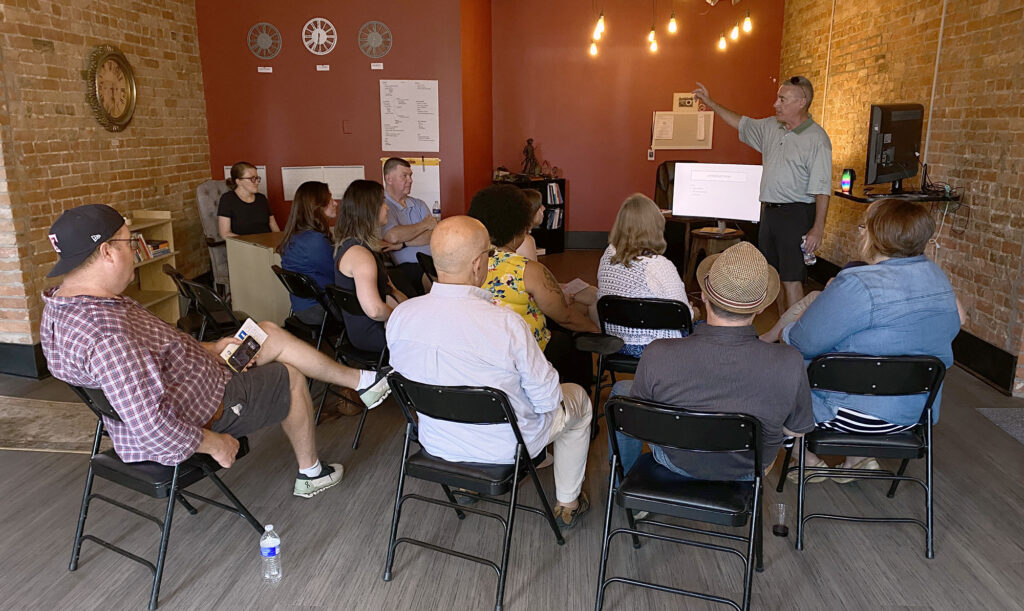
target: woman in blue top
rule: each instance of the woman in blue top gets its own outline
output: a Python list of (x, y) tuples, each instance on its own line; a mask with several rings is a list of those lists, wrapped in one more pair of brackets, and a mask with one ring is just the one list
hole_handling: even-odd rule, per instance
[[(944, 272), (922, 253), (935, 231), (935, 222), (927, 209), (911, 202), (889, 199), (874, 202), (866, 211), (864, 223), (860, 225), (860, 256), (868, 265), (842, 270), (798, 320), (783, 329), (782, 340), (798, 349), (807, 360), (829, 352), (856, 353), (883, 356), (910, 355), (935, 355), (948, 367), (953, 363), (951, 343), (959, 330), (961, 321), (953, 289)], [(812, 390), (814, 414), (819, 428), (848, 432), (890, 433), (911, 428), (920, 421), (925, 399), (924, 395), (877, 397)], [(843, 467), (879, 469), (874, 458), (848, 457)], [(819, 466), (821, 460), (808, 452), (808, 465)], [(934, 420), (938, 419), (941, 393), (933, 405)]]
[[(338, 202), (334, 200), (327, 184), (310, 180), (302, 184), (296, 191), (282, 240), (277, 249), (281, 256), (283, 269), (305, 274), (312, 278), (321, 289), (334, 282), (334, 261), (329, 222), (337, 216)], [(323, 307), (313, 300), (301, 299), (290, 295), (292, 314), (309, 325), (320, 325), (324, 314)]]
[(386, 345), (384, 323), (398, 303), (407, 298), (392, 285), (384, 268), (381, 252), (383, 244), (381, 229), (388, 221), (388, 207), (385, 202), (383, 185), (372, 180), (356, 180), (351, 183), (344, 193), (334, 231), (335, 252), (334, 283), (339, 287), (355, 292), (364, 315), (356, 316), (344, 312), (344, 323), (350, 340), (357, 349), (375, 352), (383, 350)]

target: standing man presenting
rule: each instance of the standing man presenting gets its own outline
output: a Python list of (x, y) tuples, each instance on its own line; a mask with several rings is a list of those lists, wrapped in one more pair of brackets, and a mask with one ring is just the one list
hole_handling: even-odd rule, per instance
[(418, 251), (430, 255), (430, 241), (433, 228), (437, 223), (426, 203), (409, 195), (413, 184), (413, 174), (409, 162), (404, 159), (392, 157), (386, 160), (383, 167), (385, 198), (388, 208), (388, 220), (383, 230), (383, 239), (389, 244), (386, 249), (390, 251), (393, 259), (405, 282), (396, 283), (399, 289), (410, 297), (424, 294), (423, 271), (416, 258)]
[(779, 298), (779, 312), (783, 313), (803, 297), (802, 281), (807, 277), (800, 245), (802, 236), (806, 236), (804, 251), (813, 253), (821, 244), (831, 189), (832, 156), (830, 139), (824, 130), (810, 117), (809, 109), (813, 96), (813, 86), (805, 77), (795, 76), (782, 82), (774, 106), (776, 116), (758, 119), (742, 116), (714, 101), (705, 86), (699, 82), (694, 94), (731, 126), (738, 129), (740, 140), (762, 154), (763, 169), (760, 187), (762, 210), (758, 241), (760, 249), (769, 263), (778, 270), (783, 288)]

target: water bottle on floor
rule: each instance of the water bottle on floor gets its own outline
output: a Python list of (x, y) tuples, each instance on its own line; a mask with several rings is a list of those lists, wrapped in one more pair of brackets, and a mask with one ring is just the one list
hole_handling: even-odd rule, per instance
[(803, 260), (806, 266), (814, 266), (817, 260), (816, 255), (812, 252), (806, 252), (804, 248), (806, 240), (806, 234), (801, 239), (801, 251), (803, 254)]
[(281, 579), (282, 574), (280, 554), (280, 537), (273, 531), (274, 526), (269, 524), (265, 526), (265, 531), (260, 540), (260, 547), (263, 581), (266, 583), (278, 583)]

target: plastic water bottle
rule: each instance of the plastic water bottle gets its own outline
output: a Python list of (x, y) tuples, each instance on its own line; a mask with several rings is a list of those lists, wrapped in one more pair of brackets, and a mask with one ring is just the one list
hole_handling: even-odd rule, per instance
[(441, 209), (439, 201), (435, 201), (432, 209), (432, 213), (436, 220), (441, 221)]
[(265, 533), (261, 536), (260, 543), (260, 550), (261, 556), (263, 581), (266, 583), (277, 583), (281, 580), (282, 572), (280, 554), (280, 537), (273, 531), (274, 526), (269, 524), (265, 526)]
[(817, 260), (816, 255), (812, 252), (806, 252), (804, 248), (806, 240), (806, 235), (803, 235), (801, 241), (801, 250), (803, 254), (803, 261), (806, 266), (814, 266)]

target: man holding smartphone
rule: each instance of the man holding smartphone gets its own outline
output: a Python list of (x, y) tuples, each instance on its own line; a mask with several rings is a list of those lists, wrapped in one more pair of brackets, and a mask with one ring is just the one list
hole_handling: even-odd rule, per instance
[(118, 456), (126, 462), (152, 461), (175, 466), (196, 452), (210, 454), (223, 468), (231, 467), (238, 450), (238, 437), (279, 422), (289, 440), (299, 466), (293, 494), (308, 498), (339, 483), (343, 473), (342, 464), (321, 464), (316, 453), (313, 414), (306, 376), (360, 390), (361, 397), (368, 405), (380, 403), (386, 395), (386, 378), (373, 372), (354, 370), (339, 364), (270, 322), (259, 324), (268, 336), (255, 360), (256, 367), (234, 374), (219, 356), (227, 345), (240, 343), (234, 336), (203, 344), (162, 321), (132, 299), (121, 294), (134, 279), (133, 239), (120, 213), (106, 205), (87, 205), (65, 211), (50, 229), (49, 238), (60, 259), (47, 277), (64, 276), (63, 284), (45, 291), (40, 336), (49, 369), (54, 376), (76, 386), (101, 389), (122, 421), (103, 420)]

